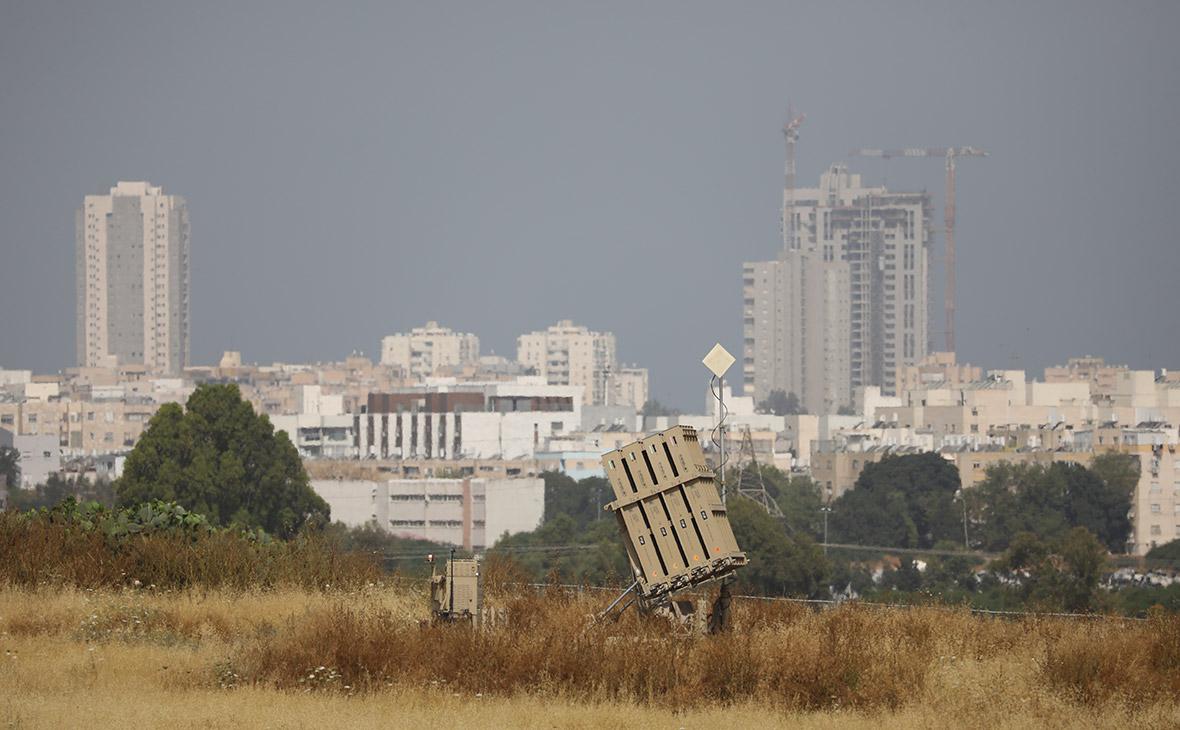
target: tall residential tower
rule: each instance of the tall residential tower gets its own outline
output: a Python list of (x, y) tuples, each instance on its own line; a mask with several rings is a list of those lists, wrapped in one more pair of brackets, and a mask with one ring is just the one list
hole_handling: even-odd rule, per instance
[(860, 176), (836, 164), (822, 175), (819, 187), (784, 191), (785, 244), (777, 260), (744, 265), (744, 373), (746, 392), (760, 400), (776, 389), (797, 393), (803, 406), (811, 413), (831, 413), (851, 402), (853, 388), (875, 385), (892, 394), (899, 368), (919, 362), (927, 353), (931, 201), (927, 192), (901, 193), (863, 185)]
[(188, 364), (190, 313), (189, 224), (184, 198), (163, 194), (161, 189), (146, 182), (118, 182), (108, 195), (87, 195), (76, 216), (76, 342), (78, 366), (103, 367), (142, 363), (150, 372), (165, 374), (177, 373)]

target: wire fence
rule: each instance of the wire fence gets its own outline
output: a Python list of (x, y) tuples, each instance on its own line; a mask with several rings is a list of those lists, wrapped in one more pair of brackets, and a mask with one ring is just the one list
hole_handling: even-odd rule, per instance
[[(1058, 619), (1139, 623), (1149, 621), (1147, 617), (1095, 613), (1034, 611), (1023, 611), (979, 608), (966, 605), (953, 605), (922, 603), (898, 603), (871, 601), (856, 599), (814, 599), (777, 596), (763, 596), (743, 594), (733, 594), (730, 599), (741, 602), (785, 603), (806, 606), (817, 611), (832, 610), (842, 606), (853, 606), (872, 610), (889, 611), (930, 610), (951, 613), (969, 613), (973, 615), (988, 618), (1014, 620)], [(566, 593), (583, 594), (589, 592), (614, 596), (631, 590), (624, 586), (608, 586), (584, 584), (527, 582), (506, 582), (504, 586), (540, 591), (556, 590)], [(400, 585), (409, 586), (426, 585), (428, 579), (400, 577), (396, 580)], [(698, 590), (686, 590), (683, 595), (690, 596), (702, 593)]]

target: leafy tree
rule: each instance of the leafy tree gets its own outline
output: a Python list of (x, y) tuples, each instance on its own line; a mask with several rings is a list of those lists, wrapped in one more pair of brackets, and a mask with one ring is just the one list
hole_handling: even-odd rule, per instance
[[(1066, 484), (1066, 515), (1070, 525), (1085, 528), (1112, 552), (1124, 552), (1132, 527), (1130, 515), (1133, 486), (1128, 490), (1124, 485), (1128, 474), (1118, 461), (1111, 462), (1100, 457), (1100, 468), (1110, 475), (1114, 482), (1106, 481), (1098, 471), (1091, 470), (1076, 464), (1054, 463), (1051, 468), (1064, 472)], [(1133, 472), (1135, 483), (1138, 479), (1137, 473)], [(1114, 455), (1119, 458), (1128, 455)]]
[(1013, 538), (1009, 547), (991, 566), (993, 570), (1005, 577), (1025, 604), (1045, 608), (1059, 608), (1072, 611), (1093, 610), (1098, 604), (1097, 587), (1107, 560), (1107, 549), (1095, 536), (1083, 527), (1074, 527), (1055, 541), (1045, 541), (1029, 532), (1022, 532)]
[(767, 398), (758, 404), (757, 411), (761, 413), (771, 413), (777, 416), (795, 415), (803, 413), (798, 396), (793, 392), (788, 393), (780, 389), (770, 391)]
[(677, 411), (666, 406), (659, 401), (654, 399), (650, 399), (644, 403), (641, 409), (641, 415), (645, 417), (656, 417), (677, 415)]
[(1180, 561), (1180, 538), (1151, 548), (1146, 554), (1146, 557), (1151, 560), (1155, 560), (1176, 562)]
[(914, 560), (909, 558), (903, 558), (896, 570), (887, 571), (883, 577), (883, 586), (888, 588), (911, 593), (922, 589), (923, 577)]
[(600, 520), (603, 515), (602, 506), (613, 500), (613, 493), (607, 480), (600, 477), (592, 477), (577, 481), (565, 474), (555, 471), (549, 471), (542, 474), (545, 485), (545, 500), (544, 521), (549, 521), (560, 515), (565, 515), (571, 518), (579, 529), (585, 528), (590, 522)]
[(1058, 551), (1064, 563), (1063, 568), (1058, 574), (1058, 589), (1064, 608), (1072, 611), (1094, 609), (1097, 586), (1107, 562), (1107, 550), (1105, 545), (1094, 535), (1083, 527), (1074, 527), (1068, 532), (1059, 545)]
[(51, 473), (45, 483), (30, 489), (10, 490), (9, 501), (11, 509), (23, 511), (34, 509), (55, 507), (69, 499), (73, 499), (80, 503), (94, 502), (108, 508), (114, 507), (116, 502), (111, 483), (101, 479), (92, 484), (83, 477), (67, 477), (57, 473)]
[(1127, 495), (1129, 499), (1134, 493), (1139, 480), (1139, 460), (1132, 455), (1114, 452), (1098, 454), (1091, 462), (1088, 469), (1095, 474), (1113, 490), (1117, 493)]
[[(1011, 536), (1027, 531), (1049, 540), (1060, 540), (1073, 526), (1085, 527), (1113, 551), (1123, 551), (1130, 532), (1131, 491), (1127, 488), (1128, 475), (1125, 462), (1105, 459), (1100, 462), (1099, 471), (1093, 471), (1075, 464), (1055, 462), (1049, 466), (1001, 463), (989, 468), (985, 480), (971, 491), (968, 502), (975, 526), (974, 532), (984, 549), (998, 551), (1007, 548)], [(1112, 482), (1101, 478), (1104, 472)]]
[(11, 488), (15, 488), (19, 487), (20, 469), (19, 463), (20, 457), (20, 451), (10, 446), (0, 446), (0, 475), (6, 476), (7, 484)]
[(501, 537), (491, 550), (510, 555), (514, 562), (535, 580), (543, 580), (553, 576), (561, 580), (594, 584), (629, 583), (631, 572), (615, 518), (588, 523), (586, 529), (580, 529), (574, 519), (564, 514), (558, 514), (534, 531)]
[(819, 485), (807, 475), (788, 474), (773, 466), (761, 466), (760, 470), (768, 492), (783, 512), (790, 531), (805, 533), (814, 538), (818, 539), (822, 537), (823, 529), (822, 497)]
[(266, 416), (255, 414), (250, 404), (242, 399), (237, 385), (199, 385), (183, 408), (174, 402), (161, 407), (127, 459), (123, 475), (114, 485), (121, 505), (133, 505), (153, 500), (172, 501), (206, 516), (215, 525), (235, 524), (262, 529), (279, 536), (291, 537), (306, 525), (326, 525), (329, 513), (327, 504), (312, 490), (296, 450), (283, 431), (275, 432)]
[(936, 550), (947, 552), (958, 552), (958, 554), (949, 554), (933, 555), (928, 558), (927, 568), (923, 577), (924, 588), (931, 592), (944, 594), (957, 590), (974, 591), (977, 587), (975, 569), (982, 561), (965, 552), (961, 543), (949, 541), (941, 541), (934, 546)]
[(785, 595), (819, 597), (827, 594), (827, 580), (831, 569), (821, 550), (810, 537), (799, 534), (790, 537), (779, 522), (766, 513), (763, 508), (751, 500), (735, 497), (728, 501), (728, 513), (738, 544), (747, 554), (750, 563), (738, 573), (739, 585), (765, 595)]
[(857, 544), (912, 548), (930, 548), (941, 539), (954, 540), (961, 532), (961, 512), (954, 498), (960, 484), (958, 472), (954, 465), (934, 452), (888, 457), (879, 462), (866, 465), (854, 487), (834, 502), (831, 518), (832, 533), (840, 540)]
[(448, 556), (451, 546), (428, 541), (398, 537), (379, 527), (375, 520), (357, 527), (349, 527), (339, 521), (324, 527), (323, 536), (336, 545), (342, 552), (360, 552), (380, 555), (385, 566), (403, 576), (424, 577), (429, 575), (431, 569), (425, 559), (427, 555)]

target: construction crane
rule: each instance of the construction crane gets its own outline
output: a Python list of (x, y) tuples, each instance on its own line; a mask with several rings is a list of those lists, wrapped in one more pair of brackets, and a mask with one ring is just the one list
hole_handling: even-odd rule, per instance
[(795, 117), (792, 106), (788, 104), (788, 121), (784, 126), (783, 131), (786, 142), (785, 199), (784, 204), (782, 230), (784, 249), (790, 249), (795, 247), (794, 225), (794, 200), (796, 185), (795, 149), (799, 134), (799, 129), (805, 118), (804, 113)]
[(967, 147), (921, 148), (911, 148), (887, 150), (863, 148), (850, 153), (855, 156), (888, 159), (898, 157), (912, 158), (925, 157), (938, 157), (945, 158), (946, 177), (946, 200), (944, 209), (946, 244), (946, 278), (944, 295), (946, 328), (945, 333), (946, 351), (955, 352), (955, 312), (956, 304), (955, 261), (955, 181), (956, 159), (962, 157), (987, 157), (987, 153), (977, 147)]

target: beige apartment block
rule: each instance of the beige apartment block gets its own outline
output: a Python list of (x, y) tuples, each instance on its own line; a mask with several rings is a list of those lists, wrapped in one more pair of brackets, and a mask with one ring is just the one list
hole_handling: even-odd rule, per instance
[(569, 320), (562, 320), (544, 330), (521, 335), (517, 343), (517, 361), (545, 378), (549, 385), (574, 385), (584, 388), (583, 404), (602, 405), (606, 404), (607, 383), (617, 366), (615, 334), (594, 332)]
[(744, 332), (743, 367), (747, 393), (760, 403), (774, 390), (795, 393), (806, 412), (817, 414), (832, 413), (851, 402), (850, 297), (849, 268), (845, 262), (826, 261), (821, 253), (815, 251), (785, 250), (778, 260), (745, 264), (743, 276), (743, 326)]
[(480, 356), (480, 344), (477, 335), (456, 332), (431, 320), (423, 327), (414, 328), (408, 333), (401, 333), (383, 337), (381, 344), (381, 365), (399, 368), (406, 374), (418, 379), (444, 374), (452, 369), (478, 364)]
[(900, 394), (904, 392), (926, 388), (934, 385), (957, 386), (981, 380), (983, 376), (983, 369), (967, 364), (956, 363), (956, 355), (952, 352), (932, 352), (915, 364), (902, 366), (898, 370), (896, 393)]
[(1108, 365), (1102, 357), (1085, 356), (1068, 359), (1067, 364), (1063, 366), (1048, 367), (1044, 371), (1044, 382), (1049, 383), (1076, 382), (1085, 382), (1090, 383), (1094, 392), (1112, 391), (1119, 373), (1130, 369), (1125, 365)]
[(0, 426), (23, 435), (54, 435), (66, 456), (89, 456), (130, 450), (138, 440), (159, 407), (158, 403), (128, 403), (120, 401), (83, 401), (58, 400), (0, 404)]
[(649, 375), (647, 369), (635, 366), (622, 366), (608, 374), (608, 404), (617, 406), (626, 405), (632, 406), (638, 410), (647, 402), (649, 390)]
[(118, 182), (107, 195), (87, 195), (76, 215), (76, 345), (78, 366), (89, 367), (142, 363), (150, 372), (177, 374), (188, 364), (190, 315), (189, 218), (184, 200), (146, 182)]

